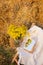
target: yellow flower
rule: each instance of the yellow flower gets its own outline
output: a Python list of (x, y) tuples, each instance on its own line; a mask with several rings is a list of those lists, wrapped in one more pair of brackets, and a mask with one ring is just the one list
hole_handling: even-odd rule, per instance
[(21, 36), (22, 37), (24, 37), (26, 33), (27, 28), (23, 25), (23, 26), (18, 27), (11, 24), (8, 28), (8, 29), (7, 33), (14, 39), (16, 39)]

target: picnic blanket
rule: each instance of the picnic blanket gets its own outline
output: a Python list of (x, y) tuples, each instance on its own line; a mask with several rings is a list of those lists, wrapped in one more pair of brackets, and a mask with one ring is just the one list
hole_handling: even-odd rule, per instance
[(30, 32), (31, 38), (36, 42), (36, 46), (34, 52), (32, 53), (26, 52), (24, 49), (24, 44), (25, 44), (27, 39), (29, 38), (27, 37), (25, 37), (24, 41), (22, 43), (21, 47), (18, 48), (18, 51), (20, 59), (20, 63), (26, 65), (43, 65), (43, 31), (40, 27), (36, 26), (34, 26), (30, 28), (27, 32)]

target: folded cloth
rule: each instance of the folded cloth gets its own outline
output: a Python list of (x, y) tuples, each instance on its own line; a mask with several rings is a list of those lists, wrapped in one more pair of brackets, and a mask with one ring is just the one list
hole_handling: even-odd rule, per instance
[[(20, 55), (19, 56), (20, 57), (20, 63), (25, 65), (42, 65), (43, 64), (43, 30), (41, 28), (37, 26), (34, 26), (27, 31), (30, 32), (32, 38), (35, 42), (32, 43), (33, 45), (36, 43), (36, 45), (37, 46), (36, 49), (34, 50), (34, 53), (31, 54), (31, 53), (24, 51), (24, 46), (27, 40), (29, 39), (26, 37), (25, 40), (22, 42), (22, 46), (20, 48), (18, 48), (18, 50)], [(28, 49), (30, 50), (31, 48)], [(34, 43), (34, 44), (33, 43)], [(38, 45), (37, 44), (38, 44)], [(31, 46), (31, 45), (30, 45)], [(23, 47), (22, 46), (23, 46)]]

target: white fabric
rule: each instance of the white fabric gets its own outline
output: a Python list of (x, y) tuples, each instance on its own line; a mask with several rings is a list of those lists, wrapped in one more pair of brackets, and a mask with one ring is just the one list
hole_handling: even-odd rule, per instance
[[(42, 65), (43, 63), (43, 30), (40, 28), (36, 26), (34, 26), (27, 31), (28, 32), (30, 32), (32, 39), (33, 39), (37, 42), (35, 43), (38, 44), (36, 49), (35, 50), (32, 54), (25, 51), (24, 51), (23, 47), (19, 47), (21, 48), (18, 48), (20, 58), (21, 56), (20, 63), (21, 63), (25, 65)], [(23, 46), (24, 44), (25, 42), (26, 44), (26, 37), (22, 45)]]
[(19, 56), (20, 60), (19, 58), (19, 63), (26, 65), (33, 65), (34, 61), (33, 59), (33, 55), (31, 53), (25, 52), (23, 48), (18, 48), (20, 56), (19, 54)]

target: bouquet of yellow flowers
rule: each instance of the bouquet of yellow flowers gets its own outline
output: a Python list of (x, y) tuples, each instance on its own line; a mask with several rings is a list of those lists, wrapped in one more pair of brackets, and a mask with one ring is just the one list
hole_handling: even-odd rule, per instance
[(25, 36), (27, 28), (23, 25), (18, 27), (19, 26), (15, 26), (12, 24), (8, 27), (7, 34), (10, 34), (8, 35), (14, 39), (19, 39)]

